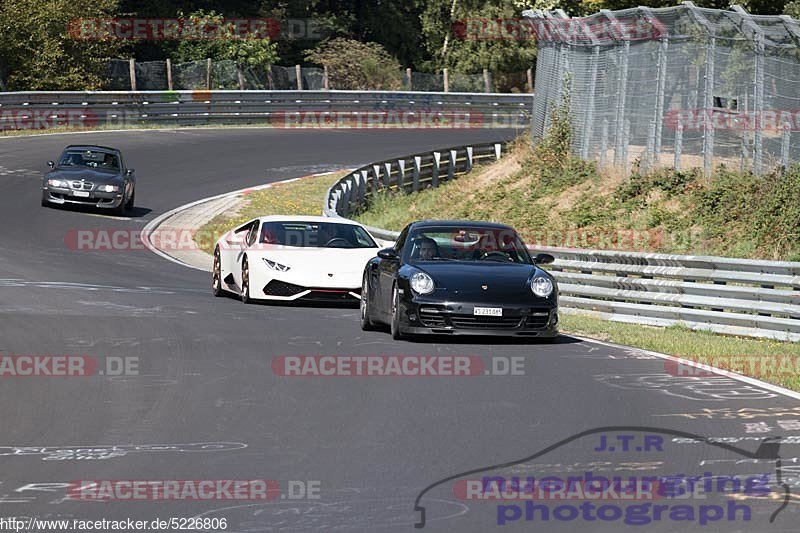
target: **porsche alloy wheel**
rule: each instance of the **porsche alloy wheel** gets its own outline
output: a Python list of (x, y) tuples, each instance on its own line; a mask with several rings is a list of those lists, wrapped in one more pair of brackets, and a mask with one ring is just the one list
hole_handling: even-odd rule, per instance
[(399, 340), (405, 337), (400, 330), (400, 318), (399, 297), (399, 293), (396, 284), (393, 289), (392, 302), (390, 327), (392, 339)]

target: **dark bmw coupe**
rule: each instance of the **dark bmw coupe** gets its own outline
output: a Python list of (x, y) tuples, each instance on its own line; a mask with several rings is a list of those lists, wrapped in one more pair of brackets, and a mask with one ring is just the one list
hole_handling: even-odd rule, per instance
[(135, 200), (135, 177), (134, 170), (125, 166), (121, 152), (114, 148), (92, 145), (70, 145), (65, 148), (57, 162), (49, 161), (48, 166), (52, 169), (43, 177), (42, 206), (70, 204), (77, 204), (112, 210), (117, 215), (133, 209)]
[(530, 336), (551, 340), (558, 336), (558, 298), (556, 282), (551, 275), (538, 266), (553, 262), (553, 256), (544, 253), (532, 257), (514, 229), (506, 225), (484, 222), (456, 221), (420, 221), (408, 225), (401, 233), (393, 247), (382, 249), (366, 266), (363, 278), (361, 306), (361, 329), (370, 330), (379, 322), (390, 325), (392, 336), (396, 339), (415, 334), (461, 334)]

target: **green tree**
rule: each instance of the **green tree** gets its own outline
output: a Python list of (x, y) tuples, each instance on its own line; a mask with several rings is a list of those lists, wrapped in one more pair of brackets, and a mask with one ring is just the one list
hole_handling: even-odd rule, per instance
[(224, 16), (211, 11), (207, 12), (200, 10), (186, 16), (180, 13), (180, 18), (185, 18), (196, 26), (210, 25), (221, 28), (217, 33), (219, 37), (212, 39), (185, 39), (180, 41), (174, 51), (174, 61), (193, 61), (209, 59), (216, 60), (233, 60), (241, 67), (251, 67), (264, 68), (278, 60), (277, 45), (268, 38), (251, 38), (236, 35), (234, 28), (223, 23)]
[(421, 15), (422, 27), (426, 48), (433, 59), (427, 65), (430, 70), (438, 70), (446, 67), (456, 72), (467, 73), (479, 73), (485, 68), (495, 73), (523, 71), (533, 66), (536, 52), (535, 42), (530, 34), (499, 33), (496, 21), (517, 21), (522, 29), (522, 7), (511, 0), (430, 0)]
[(342, 90), (393, 90), (400, 89), (402, 85), (401, 76), (401, 68), (399, 62), (380, 45), (376, 43), (366, 43), (344, 38), (336, 38), (322, 43), (314, 49), (306, 52), (306, 58), (310, 61), (328, 68), (329, 83), (332, 88)]
[(108, 59), (119, 56), (122, 43), (117, 40), (86, 40), (77, 38), (69, 32), (78, 27), (75, 22), (82, 18), (106, 18), (114, 16), (118, 5), (117, 0), (15, 0), (0, 2), (0, 78), (5, 78), (6, 90), (81, 90), (102, 88)]

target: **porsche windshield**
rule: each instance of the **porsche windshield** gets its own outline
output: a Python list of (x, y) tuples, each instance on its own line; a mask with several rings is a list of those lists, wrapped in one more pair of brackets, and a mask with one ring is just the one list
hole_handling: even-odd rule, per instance
[(404, 247), (404, 260), (411, 263), (423, 261), (464, 261), (468, 262), (479, 261), (509, 263), (531, 264), (532, 262), (527, 250), (515, 231), (510, 229), (491, 227), (484, 228), (478, 227), (459, 228), (455, 227), (430, 228), (421, 228), (411, 233)]
[(365, 230), (359, 226), (349, 224), (329, 223), (277, 222), (267, 222), (262, 225), (260, 237), (260, 244), (271, 244), (295, 247), (361, 248), (377, 248), (377, 244)]
[(86, 150), (71, 150), (65, 152), (62, 156), (59, 162), (59, 166), (63, 167), (78, 166), (101, 169), (112, 170), (119, 170), (119, 160), (116, 155), (106, 152)]

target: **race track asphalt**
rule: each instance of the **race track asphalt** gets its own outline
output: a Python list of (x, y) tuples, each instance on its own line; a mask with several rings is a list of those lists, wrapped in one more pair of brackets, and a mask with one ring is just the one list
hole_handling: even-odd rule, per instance
[[(361, 332), (355, 308), (245, 305), (233, 298), (212, 298), (207, 274), (176, 265), (146, 250), (90, 252), (70, 249), (68, 236), (78, 230), (137, 230), (163, 212), (192, 201), (252, 185), (342, 168), (433, 148), (509, 137), (508, 131), (283, 131), (251, 128), (98, 133), (0, 139), (0, 355), (86, 355), (101, 361), (136, 358), (139, 375), (64, 377), (0, 376), (0, 517), (146, 520), (201, 516), (227, 519), (227, 531), (412, 531), (420, 516), (414, 507), (420, 491), (452, 476), (478, 480), (485, 476), (604, 476), (769, 476), (769, 495), (698, 493), (693, 498), (646, 500), (637, 504), (683, 504), (684, 510), (667, 510), (648, 526), (627, 525), (613, 517), (633, 504), (606, 499), (603, 518), (573, 515), (569, 505), (546, 520), (525, 501), (475, 501), (460, 497), (458, 480), (443, 481), (420, 496), (428, 531), (798, 531), (796, 495), (771, 524), (768, 520), (784, 498), (769, 448), (758, 458), (754, 453), (765, 436), (799, 436), (780, 443), (781, 482), (800, 495), (800, 401), (775, 391), (720, 376), (673, 376), (663, 359), (631, 349), (599, 344), (565, 336), (555, 345), (519, 341), (431, 339), (394, 343), (385, 331)], [(118, 146), (137, 173), (137, 210), (120, 220), (79, 209), (40, 208), (41, 175), (65, 144), (93, 143)], [(391, 355), (470, 356), (521, 361), (522, 375), (451, 377), (281, 377), (271, 369), (274, 357), (300, 355)], [(264, 479), (280, 481), (281, 496), (271, 500), (76, 501), (66, 485), (83, 480), (246, 480)], [(287, 489), (289, 480), (319, 483), (319, 497), (294, 499)], [(683, 439), (669, 431), (726, 439), (736, 450)], [(582, 431), (617, 425), (552, 449), (535, 459), (518, 462)], [(603, 437), (611, 444), (628, 434), (636, 436), (630, 449), (598, 450)], [(751, 520), (730, 520), (728, 502), (747, 506)], [(715, 515), (714, 503), (726, 514), (700, 526), (700, 514)], [(664, 444), (644, 451), (644, 438), (656, 443), (659, 434)]]

